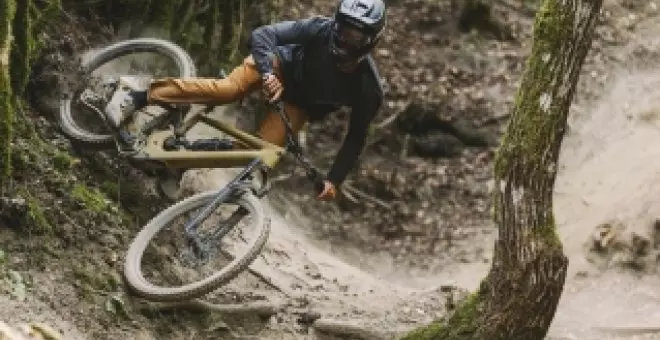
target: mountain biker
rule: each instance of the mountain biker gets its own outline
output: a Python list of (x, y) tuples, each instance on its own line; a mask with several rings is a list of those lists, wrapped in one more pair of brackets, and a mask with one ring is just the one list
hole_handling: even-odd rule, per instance
[[(163, 103), (226, 104), (239, 100), (253, 91), (261, 88), (270, 103), (281, 99), (290, 118), (293, 131), (297, 133), (306, 121), (319, 121), (343, 106), (351, 107), (348, 131), (325, 181), (323, 190), (316, 199), (329, 200), (336, 198), (336, 189), (342, 183), (364, 148), (369, 125), (382, 104), (383, 92), (378, 71), (371, 53), (381, 36), (386, 22), (386, 8), (382, 0), (340, 0), (332, 18), (317, 16), (294, 21), (285, 21), (259, 27), (252, 32), (248, 42), (251, 54), (224, 79), (196, 78), (187, 79), (167, 78), (153, 80), (147, 89), (141, 88), (127, 76), (119, 79), (126, 91), (119, 101), (112, 100), (106, 109), (106, 114), (118, 126), (120, 121), (136, 110), (150, 104)], [(277, 113), (269, 112), (260, 124), (258, 135), (266, 141), (283, 146), (286, 138), (285, 128)]]

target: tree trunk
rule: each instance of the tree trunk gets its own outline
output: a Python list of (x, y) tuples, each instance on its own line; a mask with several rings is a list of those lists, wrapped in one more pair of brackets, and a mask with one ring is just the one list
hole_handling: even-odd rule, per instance
[(563, 252), (562, 246), (555, 229), (552, 196), (556, 175), (558, 155), (567, 124), (568, 113), (583, 62), (590, 47), (602, 0), (545, 0), (536, 16), (533, 46), (516, 100), (512, 116), (495, 161), (495, 184), (493, 196), (494, 219), (500, 231), (495, 246), (493, 264), (489, 273), (480, 285), (479, 290), (468, 298), (449, 318), (411, 332), (403, 339), (441, 339), (445, 340), (480, 339), (534, 340), (544, 338), (552, 321), (563, 289), (568, 261)]
[(0, 4), (0, 120), (0, 187), (4, 189), (11, 173), (11, 151), (10, 149), (12, 137), (13, 117), (13, 98), (9, 65), (11, 52), (11, 47), (13, 42), (12, 25), (16, 9), (14, 0), (3, 0)]
[(34, 50), (33, 27), (33, 19), (30, 14), (30, 9), (33, 5), (32, 0), (24, 0), (16, 2), (16, 8), (12, 26), (12, 32), (14, 44), (10, 54), (11, 74), (11, 78), (12, 88), (15, 96), (21, 96), (27, 84), (29, 76), (31, 70), (32, 54)]

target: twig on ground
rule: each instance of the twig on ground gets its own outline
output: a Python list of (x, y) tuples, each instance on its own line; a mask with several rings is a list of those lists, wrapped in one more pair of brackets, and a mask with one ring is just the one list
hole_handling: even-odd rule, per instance
[(389, 204), (379, 199), (360, 190), (355, 188), (346, 182), (343, 186), (342, 184), (342, 191), (343, 189), (345, 194), (347, 191), (356, 196), (358, 196), (385, 209), (392, 209), (391, 204)]
[[(401, 148), (399, 155), (399, 161), (403, 162), (407, 156), (408, 155), (408, 151), (410, 140), (410, 134), (405, 134), (403, 140)], [(397, 174), (398, 176), (399, 167), (395, 167), (390, 175), (389, 184), (390, 187), (394, 186), (396, 178)]]
[(347, 190), (346, 190), (344, 186), (340, 187), (340, 190), (343, 195), (344, 196), (350, 201), (353, 203), (359, 203), (359, 200), (355, 197)]
[(388, 126), (394, 122), (409, 106), (411, 103), (411, 101), (407, 101), (401, 108), (397, 110), (390, 116), (381, 122), (374, 125), (374, 127), (378, 129), (382, 129)]

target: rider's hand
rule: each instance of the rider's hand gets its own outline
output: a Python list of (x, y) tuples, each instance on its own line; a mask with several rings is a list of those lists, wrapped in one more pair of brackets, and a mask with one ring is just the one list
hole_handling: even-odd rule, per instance
[(327, 201), (335, 199), (336, 195), (336, 189), (333, 183), (325, 179), (324, 184), (324, 188), (323, 190), (317, 197), (318, 200)]
[(264, 76), (263, 85), (263, 89), (266, 96), (269, 102), (274, 102), (280, 99), (284, 89), (283, 85), (276, 75), (272, 74), (268, 74)]

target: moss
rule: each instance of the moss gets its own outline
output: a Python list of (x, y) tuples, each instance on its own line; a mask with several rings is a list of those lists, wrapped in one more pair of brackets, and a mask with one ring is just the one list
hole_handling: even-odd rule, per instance
[(43, 209), (38, 201), (31, 197), (26, 200), (27, 208), (27, 215), (26, 215), (28, 226), (29, 224), (30, 229), (38, 233), (48, 233), (52, 231), (52, 227), (48, 221), (45, 214)]
[(81, 265), (74, 268), (73, 273), (75, 279), (92, 289), (102, 291), (116, 291), (120, 285), (120, 281), (115, 276), (99, 271), (91, 265)]
[(67, 153), (58, 151), (56, 151), (52, 158), (54, 168), (59, 171), (67, 171), (71, 169), (78, 161)]
[(23, 172), (27, 173), (27, 169), (28, 170), (34, 169), (31, 166), (31, 160), (29, 155), (26, 151), (21, 148), (12, 148), (11, 153), (12, 154), (11, 158), (11, 162), (13, 171)]
[(71, 193), (71, 197), (78, 202), (82, 204), (89, 209), (96, 212), (100, 212), (105, 211), (108, 206), (105, 195), (97, 190), (96, 189), (90, 188), (83, 184), (76, 184), (72, 189)]
[(45, 210), (41, 202), (38, 198), (35, 198), (33, 194), (25, 188), (21, 188), (16, 190), (17, 197), (25, 198), (25, 212), (20, 217), (19, 222), (29, 233), (43, 234), (52, 232), (53, 229), (45, 213)]
[[(45, 26), (49, 24), (59, 17), (62, 12), (62, 5), (61, 0), (47, 0), (45, 4), (39, 10), (32, 23), (33, 37), (42, 32)], [(43, 42), (44, 41), (36, 40), (35, 43), (35, 49), (39, 50)]]
[(104, 181), (99, 188), (114, 202), (127, 206), (134, 206), (139, 205), (144, 196), (144, 192), (141, 191), (141, 186), (135, 185), (133, 183), (129, 183), (127, 179), (122, 178), (120, 183), (113, 181)]
[(11, 24), (15, 15), (16, 9), (16, 5), (15, 0), (5, 0), (0, 7), (0, 50), (6, 48), (9, 44), (9, 40), (8, 38), (11, 32)]
[(121, 280), (116, 276), (100, 270), (91, 264), (81, 264), (74, 267), (72, 273), (79, 293), (82, 297), (91, 301), (92, 300), (99, 295), (98, 292), (110, 292), (119, 290), (121, 285)]
[(0, 183), (4, 187), (8, 178), (11, 174), (11, 143), (13, 135), (12, 127), (14, 118), (13, 97), (13, 93), (11, 87), (11, 83), (9, 61), (9, 56), (11, 52), (12, 38), (12, 29), (11, 25), (16, 11), (16, 5), (14, 0), (4, 0), (0, 5), (0, 155), (0, 165), (2, 173), (0, 175)]
[(10, 81), (6, 74), (0, 71), (0, 156), (0, 172), (0, 183), (5, 184), (11, 174), (11, 159), (12, 157), (11, 144), (13, 133), (13, 117), (12, 92), (10, 88)]
[(560, 237), (557, 231), (556, 225), (554, 219), (554, 215), (551, 214), (550, 218), (551, 220), (548, 224), (534, 229), (535, 233), (540, 237), (544, 244), (550, 247), (560, 248), (563, 247)]
[(14, 37), (14, 45), (11, 51), (11, 82), (14, 93), (18, 96), (22, 95), (27, 83), (35, 50), (35, 45), (32, 28), (32, 18), (30, 14), (30, 8), (32, 5), (32, 0), (17, 1), (17, 5), (12, 30)]
[(109, 197), (113, 199), (117, 198), (120, 192), (119, 187), (117, 183), (113, 181), (104, 181), (101, 185), (101, 191), (102, 191)]
[[(552, 90), (551, 80), (547, 75), (566, 72), (567, 65), (559, 64), (560, 70), (552, 70), (553, 63), (543, 59), (562, 51), (561, 45), (567, 40), (566, 36), (571, 34), (569, 27), (573, 27), (573, 17), (566, 14), (558, 7), (562, 5), (554, 1), (544, 1), (537, 14), (534, 26), (534, 42), (530, 56), (526, 63), (526, 68), (523, 82), (516, 92), (514, 110), (517, 114), (513, 115), (502, 141), (495, 163), (495, 172), (500, 178), (504, 177), (506, 170), (511, 168), (509, 162), (516, 162), (516, 155), (524, 154), (527, 158), (525, 165), (543, 164), (541, 158), (549, 155), (542, 151), (548, 146), (548, 142), (552, 139), (547, 133), (555, 133), (555, 129), (547, 127), (557, 121), (553, 115), (545, 113), (541, 108), (539, 99), (544, 91)], [(554, 103), (547, 109), (553, 111), (559, 109), (558, 103)], [(534, 177), (530, 173), (520, 178)], [(532, 165), (529, 169), (536, 169)]]
[(466, 335), (473, 334), (477, 327), (476, 319), (478, 310), (477, 309), (480, 299), (479, 293), (472, 293), (462, 302), (448, 320), (439, 320), (425, 327), (416, 329), (404, 336), (401, 340), (429, 340), (436, 339), (440, 340), (467, 339)]

